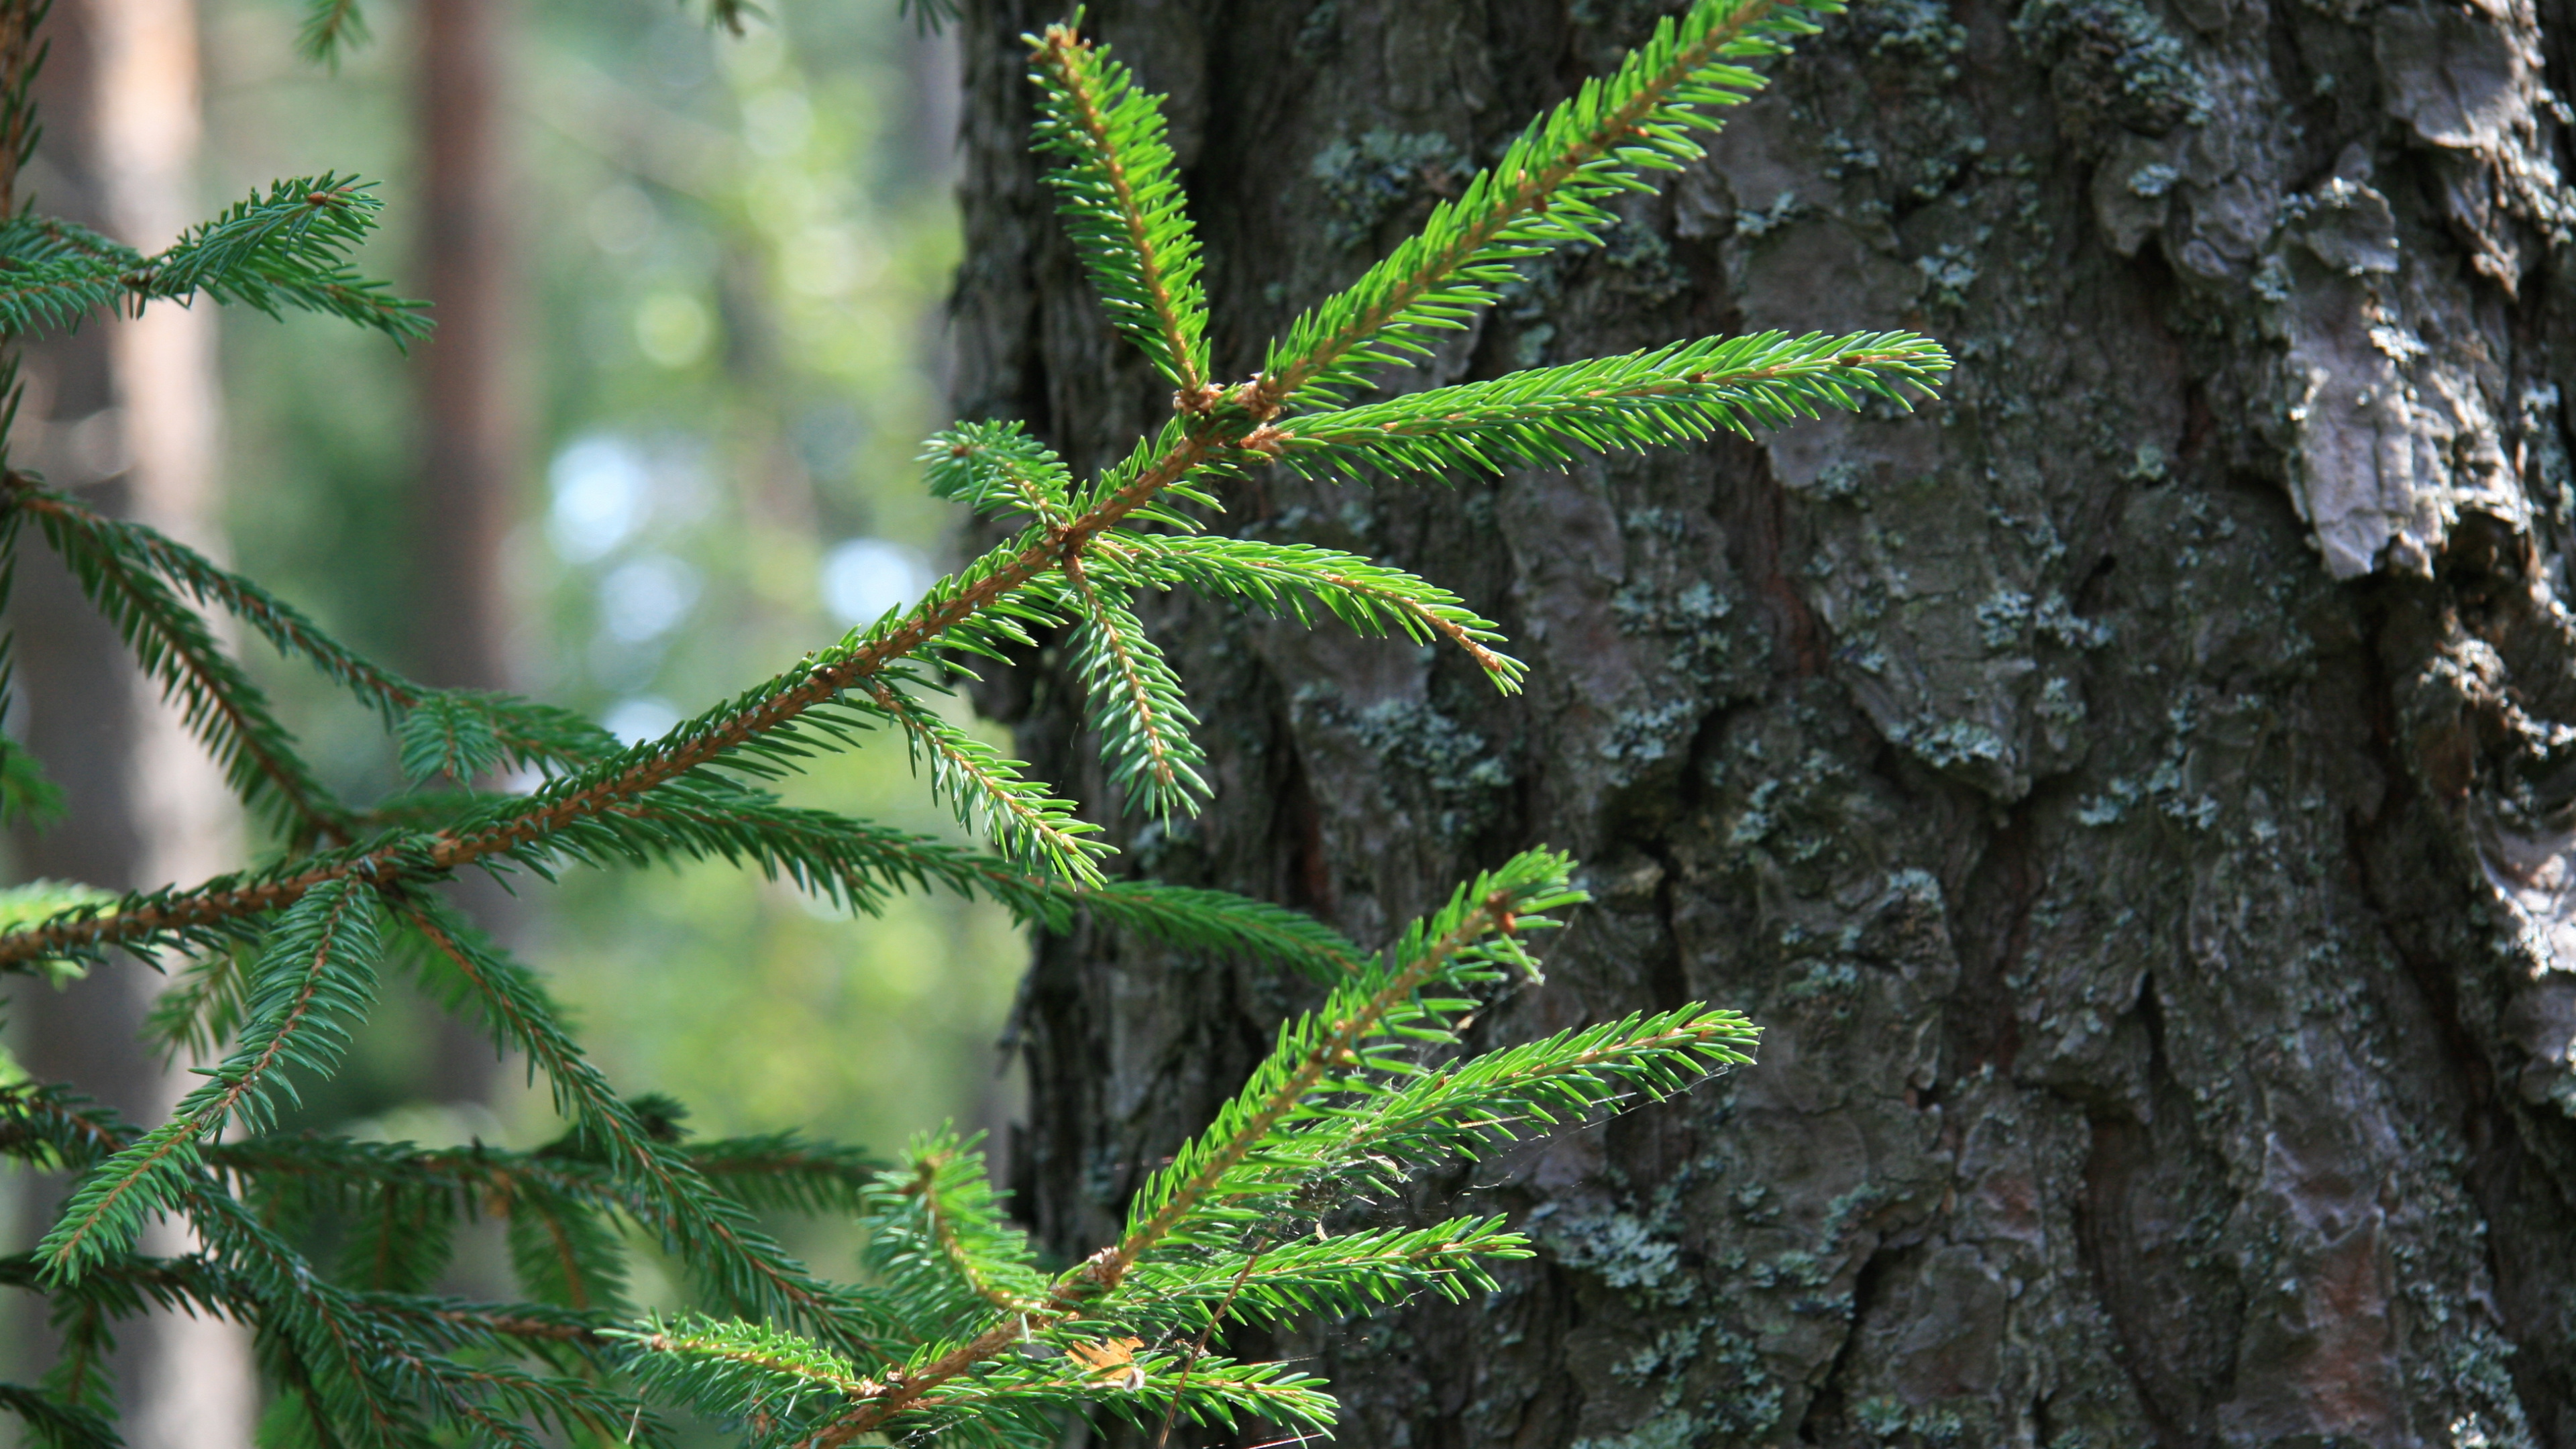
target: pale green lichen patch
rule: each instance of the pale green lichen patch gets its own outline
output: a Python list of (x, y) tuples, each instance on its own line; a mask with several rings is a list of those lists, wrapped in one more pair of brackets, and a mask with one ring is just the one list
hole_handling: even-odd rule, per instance
[(2154, 13), (2134, 0), (2029, 0), (2012, 26), (2026, 50), (2052, 67), (2052, 83), (2064, 120), (2080, 133), (2107, 122), (2147, 136), (2161, 136), (2183, 124), (2201, 124), (2209, 118), (2212, 102), (2208, 87), (2190, 61), (2183, 43)]
[(1625, 1211), (1590, 1213), (1562, 1203), (1545, 1205), (1530, 1216), (1528, 1229), (1559, 1264), (1595, 1276), (1607, 1286), (1636, 1297), (1642, 1303), (1684, 1304), (1697, 1292), (1697, 1281), (1684, 1269), (1679, 1243), (1655, 1234), (1643, 1220)]
[(1454, 194), (1475, 168), (1461, 147), (1449, 136), (1436, 132), (1407, 133), (1375, 128), (1352, 140), (1339, 141), (1318, 151), (1309, 166), (1334, 213), (1327, 235), (1339, 246), (1356, 249), (1367, 244), (1384, 221), (1424, 198)]

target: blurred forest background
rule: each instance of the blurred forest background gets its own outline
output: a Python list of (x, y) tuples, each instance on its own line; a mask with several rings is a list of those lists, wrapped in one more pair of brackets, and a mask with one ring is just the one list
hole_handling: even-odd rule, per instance
[[(437, 304), (440, 336), (407, 355), (342, 323), (205, 310), (40, 346), (16, 463), (226, 555), (352, 644), (437, 683), (503, 687), (589, 712), (623, 736), (653, 735), (926, 585), (951, 516), (920, 488), (917, 441), (944, 421), (940, 321), (954, 263), (954, 55), (881, 0), (779, 6), (736, 39), (664, 0), (429, 0), (370, 8), (374, 37), (332, 70), (298, 56), (298, 0), (59, 0), (37, 198), (146, 248), (272, 178), (340, 171), (380, 182), (389, 225), (361, 267)], [(858, 922), (744, 871), (576, 873), (559, 886), (472, 894), (575, 1011), (596, 1060), (627, 1093), (668, 1092), (707, 1136), (790, 1128), (886, 1148), (945, 1118), (991, 1127), (1011, 1110), (996, 1050), (1026, 946), (998, 911), (918, 896)], [(104, 635), (81, 629), (60, 581), (22, 576), (11, 619), (24, 655), (9, 723), (72, 796), (66, 823), (10, 841), (10, 879), (69, 875), (114, 888), (225, 869), (267, 844), (204, 797), (208, 787)], [(560, 1133), (543, 1093), (420, 1000), (389, 999), (339, 1078), (310, 1092), (292, 1125), (432, 1144), (538, 1145)], [(55, 994), (23, 987), (8, 1005), (10, 1049), (40, 1077), (142, 1072), (123, 1107), (149, 1114), (185, 1085), (126, 1044), (159, 979), (123, 963)], [(187, 1344), (128, 1344), (129, 1442), (230, 1443), (222, 1342)], [(389, 747), (372, 718), (256, 647), (246, 652), (335, 787), (366, 801), (398, 783)], [(919, 830), (951, 829), (897, 746), (829, 760), (789, 796)], [(20, 1251), (41, 1232), (50, 1188), (12, 1182), (0, 1228)], [(848, 1273), (850, 1244), (828, 1224), (778, 1225), (828, 1272)], [(47, 1330), (21, 1313), (6, 1321), (19, 1367)], [(645, 1281), (638, 1301), (671, 1302), (669, 1284)]]

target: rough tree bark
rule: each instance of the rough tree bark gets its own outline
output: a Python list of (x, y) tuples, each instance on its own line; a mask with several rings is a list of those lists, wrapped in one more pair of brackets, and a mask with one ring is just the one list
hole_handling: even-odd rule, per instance
[[(1344, 1443), (1379, 1445), (2576, 1444), (2576, 920), (2568, 893), (2576, 820), (2567, 391), (2576, 385), (2565, 193), (2571, 15), (2512, 0), (2386, 7), (2347, 0), (1861, 0), (1605, 249), (1534, 267), (1525, 288), (1425, 372), (1440, 381), (1719, 330), (1913, 325), (1945, 337), (1962, 362), (1939, 407), (1490, 483), (1334, 490), (1267, 476), (1236, 490), (1223, 527), (1373, 550), (1449, 583), (1505, 622), (1536, 671), (1526, 698), (1498, 700), (1455, 659), (1172, 606), (1162, 618), (1206, 720), (1221, 798), (1194, 826), (1122, 827), (1136, 868), (1294, 902), (1370, 939), (1515, 845), (1574, 848), (1600, 899), (1552, 948), (1552, 982), (1484, 1018), (1495, 1041), (1691, 997), (1746, 1009), (1768, 1028), (1760, 1064), (1672, 1103), (1448, 1180), (1395, 1210), (1508, 1209), (1546, 1248), (1493, 1296), (1321, 1329), (1306, 1347), (1345, 1397)], [(1222, 363), (1240, 376), (1261, 337), (1383, 248), (1538, 105), (1561, 97), (1670, 6), (1624, 0), (1099, 0), (1095, 22), (1171, 103), (1209, 254)], [(1043, 948), (1022, 1010), (1036, 1116), (1018, 1159), (1026, 1209), (1059, 1248), (1102, 1241), (1119, 1198), (1234, 1084), (1292, 993), (1271, 979), (1090, 936)], [(1028, 107), (1012, 38), (1061, 6), (984, 0), (971, 20), (961, 410), (1026, 418), (1086, 466), (1111, 458), (1164, 404), (1088, 303), (1021, 151)], [(1098, 797), (1060, 661), (1044, 655), (992, 694), (1041, 765)]]

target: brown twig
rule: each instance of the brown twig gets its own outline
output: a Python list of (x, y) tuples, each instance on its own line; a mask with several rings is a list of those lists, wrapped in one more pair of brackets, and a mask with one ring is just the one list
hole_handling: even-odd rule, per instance
[(1265, 1235), (1255, 1247), (1184, 1359), (1154, 1444), (1154, 1449), (1164, 1449), (1176, 1420), (1188, 1379), (1198, 1357), (1203, 1355), (1213, 1334), (1270, 1244), (1270, 1239)]

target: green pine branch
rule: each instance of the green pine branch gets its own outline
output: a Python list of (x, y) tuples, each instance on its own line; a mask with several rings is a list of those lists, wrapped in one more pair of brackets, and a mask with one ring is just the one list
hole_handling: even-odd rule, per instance
[(967, 422), (932, 436), (918, 460), (926, 465), (924, 482), (932, 496), (961, 502), (983, 514), (999, 517), (1021, 514), (1042, 527), (1057, 527), (1070, 519), (1072, 483), (1069, 469), (1054, 451), (1027, 435), (1020, 422)]
[(45, 1171), (82, 1171), (122, 1147), (129, 1134), (114, 1112), (65, 1085), (29, 1082), (0, 1087), (0, 1154)]
[(946, 798), (965, 827), (993, 841), (1008, 859), (1046, 867), (1072, 880), (1096, 883), (1101, 879), (1097, 861), (1112, 850), (1098, 835), (1102, 827), (1080, 819), (1072, 802), (1057, 797), (1048, 785), (1022, 774), (1025, 768), (880, 678), (854, 703), (900, 726), (916, 769), (926, 768), (934, 798)]
[(329, 173), (279, 182), (188, 231), (169, 247), (151, 257), (65, 222), (24, 212), (0, 222), (0, 332), (20, 335), (72, 329), (90, 314), (203, 295), (220, 303), (239, 303), (278, 317), (288, 307), (336, 316), (406, 342), (429, 334), (426, 304), (394, 297), (383, 284), (355, 273), (347, 259), (376, 227), (381, 204), (369, 184)]
[(1301, 416), (1275, 430), (1273, 446), (1283, 467), (1308, 478), (1347, 472), (1394, 474), (1557, 466), (1587, 451), (1637, 451), (1697, 444), (1722, 428), (1749, 436), (1755, 427), (1781, 427), (1831, 408), (1856, 412), (1872, 396), (1910, 410), (1907, 385), (1924, 392), (1950, 368), (1950, 358), (1936, 343), (1910, 333), (1790, 336), (1775, 332), (1668, 345), (1642, 352), (1517, 372), (1495, 379), (1423, 391), (1356, 408)]
[[(393, 1320), (418, 1316), (414, 1300), (371, 1301), (332, 1284), (201, 1168), (175, 1169), (174, 1207), (186, 1213), (207, 1248), (208, 1258), (154, 1263), (112, 1258), (70, 1283), (57, 1274), (41, 1249), (17, 1271), (32, 1272), (74, 1317), (64, 1321), (93, 1352), (57, 1366), (86, 1378), (89, 1363), (113, 1341), (108, 1325), (135, 1312), (143, 1298), (163, 1307), (183, 1304), (246, 1319), (258, 1328), (263, 1349), (294, 1392), (309, 1401), (321, 1441), (368, 1445), (412, 1445), (422, 1442), (421, 1408), (397, 1374), (402, 1369), (455, 1379), (415, 1338), (396, 1331)], [(55, 1089), (34, 1089), (0, 1098), (1, 1120), (77, 1158), (123, 1155), (147, 1139), (111, 1112)], [(458, 1405), (431, 1406), (435, 1416), (454, 1423)], [(61, 1386), (76, 1393), (97, 1391), (87, 1381)]]
[(1024, 1234), (1006, 1223), (974, 1142), (944, 1131), (917, 1137), (905, 1152), (902, 1165), (879, 1175), (863, 1207), (861, 1221), (868, 1233), (863, 1263), (884, 1286), (921, 1339), (966, 1334), (994, 1313), (1045, 1312), (1048, 1287)]
[(715, 1188), (685, 1155), (654, 1139), (637, 1115), (574, 1044), (535, 978), (470, 929), (444, 903), (417, 897), (399, 901), (395, 911), (446, 974), (456, 993), (481, 1011), (486, 1029), (504, 1046), (524, 1052), (552, 1083), (556, 1112), (574, 1122), (634, 1196), (636, 1215), (661, 1238), (663, 1249), (694, 1269), (718, 1300), (766, 1316), (779, 1316), (854, 1346), (886, 1340), (900, 1331), (868, 1293), (819, 1280), (784, 1252), (736, 1201)]
[[(664, 736), (561, 776), (509, 808), (423, 837), (401, 837), (370, 848), (313, 857), (304, 862), (128, 897), (114, 912), (63, 918), (0, 935), (0, 970), (25, 968), (35, 960), (161, 940), (211, 941), (238, 930), (240, 919), (281, 908), (322, 882), (360, 873), (379, 880), (433, 876), (534, 846), (707, 765), (757, 766), (768, 738), (916, 653), (933, 649), (992, 653), (1029, 637), (1015, 616), (1057, 618), (1045, 608), (1064, 560), (1235, 445), (1225, 423), (1179, 433), (1170, 453), (1115, 472), (1116, 486), (1049, 537), (1006, 544), (935, 586), (910, 612), (861, 631)], [(1098, 844), (1076, 842), (1067, 863), (1098, 852)]]
[(1097, 733), (1110, 781), (1120, 789), (1129, 809), (1168, 818), (1176, 809), (1194, 815), (1209, 792), (1205, 755), (1189, 732), (1198, 720), (1186, 703), (1180, 679), (1134, 612), (1131, 601), (1113, 587), (1090, 579), (1078, 566), (1068, 570), (1081, 618), (1074, 634), (1073, 671), (1085, 686), (1090, 700), (1089, 725)]
[(1458, 1220), (1416, 1230), (1389, 1229), (1287, 1239), (1253, 1253), (1217, 1249), (1187, 1260), (1149, 1259), (1136, 1265), (1115, 1296), (1087, 1311), (1086, 1318), (1111, 1318), (1151, 1333), (1201, 1328), (1228, 1314), (1256, 1322), (1282, 1322), (1316, 1314), (1349, 1315), (1368, 1312), (1428, 1290), (1454, 1301), (1495, 1286), (1485, 1263), (1533, 1256), (1526, 1239), (1495, 1218)]
[(1416, 643), (1446, 642), (1464, 651), (1501, 690), (1516, 693), (1526, 669), (1519, 661), (1486, 647), (1504, 641), (1498, 626), (1467, 608), (1457, 595), (1407, 572), (1350, 553), (1313, 546), (1214, 536), (1122, 533), (1101, 542), (1095, 555), (1094, 571), (1161, 588), (1181, 587), (1313, 627), (1319, 609), (1363, 636), (1399, 633)]
[[(369, 709), (402, 738), (405, 769), (415, 779), (442, 773), (461, 779), (493, 768), (553, 769), (586, 765), (614, 751), (616, 742), (604, 729), (571, 711), (497, 693), (432, 689), (408, 680), (336, 642), (310, 619), (260, 586), (146, 525), (103, 517), (71, 497), (43, 487), (21, 473), (5, 477), (6, 527), (13, 528), (19, 516), (37, 516), (42, 527), (78, 536), (85, 551), (116, 560), (126, 571), (156, 576), (201, 607), (222, 608), (258, 633), (287, 659), (302, 659)], [(413, 735), (458, 736), (454, 745), (429, 746), (410, 743)], [(415, 724), (412, 718), (425, 712), (432, 718)]]
[[(1556, 466), (1590, 450), (1671, 446), (1927, 391), (1949, 359), (1911, 334), (1710, 339), (1345, 407), (1377, 370), (1420, 357), (1540, 249), (1601, 239), (1614, 195), (1700, 157), (1699, 135), (1761, 83), (1744, 63), (1780, 53), (1832, 0), (1699, 0), (1618, 68), (1536, 123), (1416, 237), (1273, 344), (1261, 375), (1223, 386), (1210, 373), (1199, 259), (1155, 99), (1070, 24), (1031, 40), (1051, 185), (1110, 318), (1174, 384), (1174, 416), (1087, 480), (1015, 424), (964, 424), (933, 438), (923, 459), (932, 489), (1020, 529), (924, 594), (655, 739), (620, 749), (587, 722), (502, 697), (422, 690), (342, 649), (292, 610), (185, 548), (11, 476), (0, 502), (0, 555), (29, 515), (114, 580), (137, 643), (228, 768), (292, 832), (286, 857), (207, 881), (111, 898), (32, 893), (0, 901), (0, 968), (76, 974), (116, 946), (193, 957), (153, 1028), (166, 1045), (224, 1057), (169, 1125), (144, 1134), (59, 1088), (0, 1089), (0, 1156), (85, 1174), (36, 1260), (71, 1352), (36, 1394), (76, 1414), (101, 1401), (100, 1364), (136, 1294), (183, 1291), (253, 1325), (284, 1399), (317, 1442), (359, 1445), (655, 1438), (645, 1397), (687, 1402), (765, 1441), (827, 1448), (873, 1434), (990, 1445), (1051, 1443), (1066, 1411), (1324, 1428), (1333, 1410), (1318, 1381), (1206, 1352), (1227, 1319), (1265, 1321), (1488, 1285), (1486, 1264), (1530, 1251), (1499, 1219), (1336, 1235), (1330, 1209), (1435, 1164), (1676, 1091), (1746, 1058), (1754, 1032), (1739, 1016), (1691, 1008), (1599, 1024), (1479, 1055), (1459, 1039), (1480, 993), (1536, 966), (1521, 938), (1579, 900), (1563, 857), (1533, 851), (1478, 879), (1375, 956), (1297, 913), (1212, 892), (1109, 879), (1099, 829), (1022, 768), (931, 710), (922, 692), (986, 659), (1068, 644), (1113, 781), (1148, 810), (1193, 809), (1208, 780), (1182, 683), (1137, 619), (1139, 591), (1179, 588), (1270, 615), (1459, 647), (1503, 690), (1522, 680), (1494, 625), (1433, 583), (1353, 554), (1210, 535), (1222, 483), (1274, 465), (1308, 476)], [(616, 1097), (528, 970), (467, 929), (433, 889), (458, 870), (529, 871), (726, 859), (858, 910), (933, 886), (992, 899), (1044, 930), (1093, 925), (1297, 968), (1325, 987), (1236, 1097), (1136, 1194), (1118, 1242), (1050, 1279), (1002, 1214), (972, 1143), (936, 1135), (882, 1173), (854, 1152), (785, 1135), (690, 1144), (672, 1103)], [(330, 1069), (372, 984), (379, 902), (426, 983), (546, 1076), (571, 1134), (532, 1152), (212, 1136), (229, 1119), (260, 1127), (295, 1070)], [(0, 225), (0, 317), (68, 319), (169, 296), (317, 307), (401, 334), (419, 320), (345, 269), (374, 203), (327, 177), (273, 188), (150, 259), (80, 229), (21, 215)], [(413, 789), (362, 813), (299, 791), (295, 749), (196, 611), (222, 608), (354, 693), (386, 722)], [(987, 851), (784, 804), (767, 783), (896, 733)], [(751, 1208), (854, 1213), (869, 1230), (870, 1288), (821, 1280), (767, 1237)], [(465, 1220), (499, 1213), (526, 1303), (473, 1305), (427, 1296)], [(628, 1228), (648, 1233), (691, 1274), (702, 1311), (618, 1332)], [(206, 1250), (188, 1266), (135, 1259), (132, 1233), (152, 1213), (185, 1214)], [(0, 87), (0, 149), (22, 157), (23, 70)], [(361, 19), (346, 0), (320, 0), (309, 34), (327, 52)], [(310, 1233), (343, 1245), (335, 1273), (317, 1273), (289, 1241)], [(473, 788), (504, 768), (544, 777), (525, 797)]]
[(172, 1118), (94, 1170), (74, 1192), (37, 1250), (57, 1281), (75, 1282), (87, 1269), (128, 1249), (147, 1217), (174, 1207), (188, 1174), (199, 1164), (199, 1144), (236, 1118), (261, 1129), (272, 1118), (275, 1092), (293, 1089), (282, 1079), (289, 1069), (328, 1075), (348, 1045), (350, 1029), (371, 999), (381, 946), (376, 895), (365, 885), (339, 880), (309, 893), (282, 917), (251, 976), (245, 1025), (235, 1050), (202, 1085), (183, 1098)]
[(739, 1427), (754, 1446), (798, 1444), (829, 1422), (834, 1407), (884, 1391), (883, 1383), (862, 1376), (856, 1365), (840, 1353), (798, 1335), (753, 1323), (683, 1313), (671, 1319), (652, 1318), (636, 1329), (616, 1331), (638, 1349), (632, 1372), (647, 1390)]
[(1429, 355), (1434, 332), (1461, 328), (1475, 312), (1492, 304), (1517, 262), (1564, 244), (1598, 244), (1616, 218), (1601, 203), (1621, 192), (1650, 190), (1641, 173), (1676, 171), (1705, 155), (1696, 135), (1719, 128), (1718, 110), (1746, 101), (1764, 82), (1742, 63), (1784, 54), (1790, 39), (1815, 32), (1811, 16), (1839, 13), (1841, 0), (1700, 0), (1680, 17), (1667, 17), (1610, 77), (1587, 80), (1574, 96), (1531, 124), (1496, 163), (1470, 180), (1459, 199), (1437, 205), (1421, 230), (1342, 292), (1299, 317), (1269, 351), (1259, 382), (1257, 410), (1266, 415), (1304, 399), (1333, 404), (1368, 385), (1375, 370), (1409, 364)]
[(306, 0), (305, 13), (299, 28), (296, 44), (297, 52), (308, 61), (336, 66), (347, 51), (363, 46), (371, 37), (360, 0)]
[(1672, 1011), (1631, 1016), (1437, 1066), (1409, 1067), (1385, 1083), (1325, 1109), (1323, 1119), (1298, 1134), (1292, 1150), (1306, 1155), (1312, 1178), (1341, 1178), (1355, 1192), (1390, 1186), (1406, 1173), (1570, 1122), (1584, 1122), (1639, 1095), (1659, 1100), (1733, 1066), (1749, 1064), (1760, 1031), (1739, 1014), (1692, 1004)]
[[(96, 609), (106, 618), (223, 770), (229, 786), (249, 807), (300, 838), (349, 838), (349, 813), (313, 775), (297, 752), (293, 735), (273, 716), (266, 696), (218, 642), (202, 617), (180, 600), (159, 574), (138, 566), (131, 552), (114, 547), (115, 535), (91, 525), (89, 514), (50, 507), (34, 509), (41, 533)], [(12, 505), (25, 507), (30, 496), (25, 489), (9, 489), (3, 494)]]
[(1272, 1053), (1205, 1131), (1149, 1179), (1130, 1204), (1126, 1231), (1117, 1246), (1083, 1265), (1071, 1281), (1112, 1290), (1136, 1261), (1159, 1248), (1213, 1241), (1263, 1214), (1255, 1204), (1283, 1197), (1297, 1185), (1298, 1164), (1273, 1160), (1278, 1129), (1320, 1111), (1308, 1100), (1320, 1093), (1366, 1088), (1361, 1071), (1404, 1071), (1407, 1044), (1427, 1033), (1445, 1037), (1447, 1018), (1472, 1006), (1470, 999), (1421, 995), (1428, 988), (1456, 990), (1497, 977), (1496, 967), (1507, 963), (1535, 976), (1536, 964), (1519, 945), (1518, 933), (1557, 924), (1544, 913), (1588, 899), (1570, 885), (1570, 863), (1563, 855), (1530, 851), (1459, 889), (1441, 911), (1413, 923), (1382, 960), (1337, 988), (1322, 1007), (1283, 1025)]
[(506, 1201), (498, 1206), (506, 1214), (505, 1241), (519, 1293), (531, 1301), (584, 1311), (597, 1309), (614, 1314), (626, 1311), (628, 1300), (625, 1252), (614, 1220), (578, 1195), (551, 1192), (529, 1177), (509, 1182)]
[(1114, 881), (1095, 888), (1053, 887), (1022, 916), (1061, 933), (1070, 923), (1047, 908), (1076, 907), (1101, 921), (1170, 946), (1289, 967), (1317, 981), (1336, 982), (1361, 969), (1368, 955), (1343, 936), (1302, 913), (1229, 893), (1140, 881)]
[[(39, 927), (45, 922), (68, 918), (85, 919), (100, 912), (113, 911), (119, 902), (119, 896), (77, 883), (39, 879), (0, 889), (0, 929)], [(61, 957), (38, 958), (28, 963), (28, 968), (45, 976), (57, 986), (86, 975), (91, 961), (85, 954), (71, 953)]]
[(416, 779), (443, 773), (462, 780), (498, 768), (555, 770), (596, 761), (615, 747), (606, 731), (570, 712), (498, 694), (434, 690), (412, 683), (339, 645), (293, 607), (145, 525), (104, 518), (74, 500), (10, 473), (0, 494), (10, 525), (30, 515), (84, 589), (179, 706), (184, 719), (223, 767), (234, 792), (300, 841), (351, 840), (363, 829), (362, 821), (319, 784), (297, 754), (294, 736), (271, 714), (267, 700), (188, 602), (223, 608), (255, 629), (285, 656), (307, 660), (396, 728), (404, 767)]
[(1138, 89), (1126, 67), (1065, 23), (1028, 38), (1040, 101), (1034, 146), (1061, 163), (1044, 178), (1056, 192), (1057, 209), (1111, 320), (1174, 385), (1184, 406), (1195, 410), (1211, 404), (1199, 251), (1165, 134), (1160, 98)]
[(92, 1408), (65, 1402), (40, 1390), (21, 1385), (0, 1383), (0, 1409), (17, 1417), (26, 1428), (31, 1443), (45, 1449), (122, 1449), (122, 1442), (107, 1415)]
[[(949, 1380), (909, 1401), (901, 1412), (882, 1421), (885, 1433), (951, 1436), (987, 1424), (1004, 1433), (1015, 1430), (1037, 1442), (1071, 1410), (1100, 1409), (1140, 1426), (1172, 1414), (1191, 1424), (1236, 1431), (1246, 1419), (1321, 1434), (1332, 1428), (1336, 1407), (1319, 1378), (1278, 1363), (1247, 1363), (1212, 1354), (1187, 1360), (1178, 1352), (1130, 1347), (1123, 1341), (1073, 1341), (1057, 1356), (1035, 1359), (1018, 1356), (994, 1361), (983, 1373)], [(837, 1424), (812, 1438), (818, 1449), (831, 1449), (854, 1438)]]

